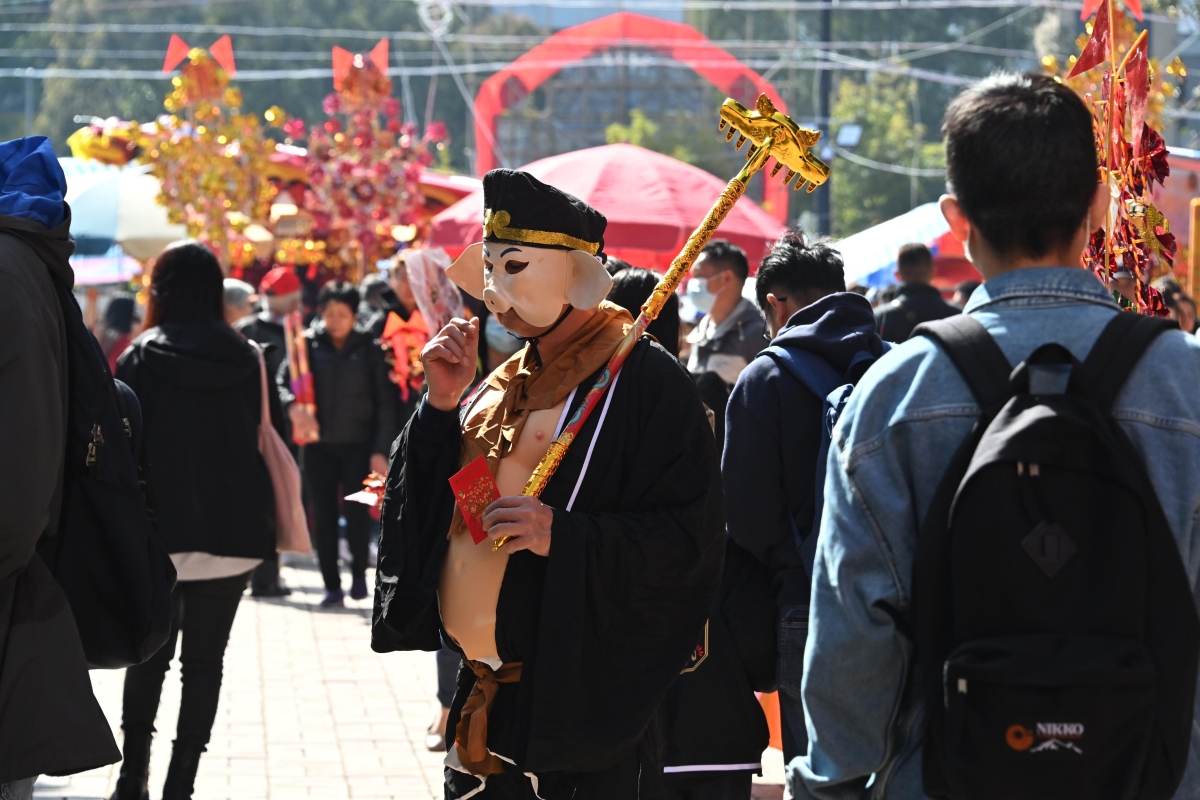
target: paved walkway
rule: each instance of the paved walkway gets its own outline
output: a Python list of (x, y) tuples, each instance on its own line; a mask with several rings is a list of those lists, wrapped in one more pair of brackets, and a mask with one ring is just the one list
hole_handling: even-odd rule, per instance
[[(202, 759), (195, 792), (195, 800), (259, 800), (391, 798), (395, 800), (439, 800), (443, 797), (441, 755), (425, 750), (424, 735), (436, 709), (436, 673), (433, 653), (374, 654), (369, 647), (370, 601), (348, 602), (345, 609), (324, 612), (316, 607), (323, 594), (319, 575), (312, 560), (298, 558), (282, 571), (294, 594), (281, 600), (244, 599), (238, 611), (226, 657), (220, 706), (209, 749)], [(179, 702), (179, 673), (176, 661), (164, 687), (151, 763), (151, 797), (159, 797), (169, 758)], [(67, 778), (42, 778), (34, 794), (38, 798), (107, 798), (115, 786), (118, 764)], [(93, 671), (94, 690), (119, 739), (123, 671)], [(768, 751), (767, 773), (755, 796), (781, 798), (782, 758), (778, 751)]]

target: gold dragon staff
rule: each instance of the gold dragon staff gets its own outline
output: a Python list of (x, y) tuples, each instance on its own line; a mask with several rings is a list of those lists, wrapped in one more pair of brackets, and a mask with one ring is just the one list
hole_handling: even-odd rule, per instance
[[(787, 185), (798, 175), (794, 189), (805, 187), (809, 193), (828, 179), (829, 167), (809, 152), (821, 137), (819, 132), (799, 127), (792, 119), (776, 110), (768, 97), (762, 94), (753, 112), (730, 98), (725, 101), (720, 110), (719, 131), (729, 127), (726, 140), (739, 136), (735, 146), (739, 151), (748, 139), (751, 143), (746, 164), (729, 183), (701, 223), (689, 238), (642, 308), (637, 320), (622, 340), (595, 384), (549, 448), (522, 491), (523, 497), (540, 495), (589, 417), (614, 380), (625, 360), (650, 323), (658, 316), (667, 300), (675, 291), (715, 231), (744, 192), (751, 178), (774, 156), (777, 162), (771, 173), (773, 177), (784, 167), (789, 168), (784, 180)], [(512, 537), (504, 537), (494, 542), (493, 551), (502, 547)]]

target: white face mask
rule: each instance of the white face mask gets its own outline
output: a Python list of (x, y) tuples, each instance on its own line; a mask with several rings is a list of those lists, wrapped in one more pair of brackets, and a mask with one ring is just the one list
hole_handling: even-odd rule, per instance
[(708, 279), (701, 277), (693, 277), (689, 279), (687, 290), (687, 296), (698, 310), (706, 314), (710, 312), (715, 300), (715, 295), (708, 290)]
[(567, 250), (536, 247), (521, 247), (500, 243), (489, 243), (484, 250), (485, 266), (483, 300), (491, 312), (497, 315), (513, 309), (527, 324), (538, 328), (550, 326), (558, 319), (567, 303), (566, 293), (571, 271)]

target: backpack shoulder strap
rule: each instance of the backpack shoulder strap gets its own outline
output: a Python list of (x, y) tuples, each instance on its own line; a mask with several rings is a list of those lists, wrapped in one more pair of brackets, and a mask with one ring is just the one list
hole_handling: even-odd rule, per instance
[(791, 375), (815, 394), (822, 403), (832, 391), (845, 382), (833, 367), (821, 356), (802, 350), (773, 345), (762, 350), (760, 355), (765, 354), (772, 358)]
[(920, 324), (913, 332), (912, 336), (923, 335), (936, 341), (945, 351), (970, 388), (981, 408), (985, 410), (997, 406), (1010, 396), (1009, 378), (1013, 369), (1004, 353), (983, 325), (968, 314), (959, 314), (945, 319)]
[(1152, 343), (1164, 332), (1179, 327), (1174, 321), (1163, 318), (1149, 317), (1130, 312), (1122, 312), (1116, 314), (1100, 334), (1080, 368), (1082, 383), (1089, 395), (1105, 410), (1110, 410), (1117, 396), (1135, 366)]

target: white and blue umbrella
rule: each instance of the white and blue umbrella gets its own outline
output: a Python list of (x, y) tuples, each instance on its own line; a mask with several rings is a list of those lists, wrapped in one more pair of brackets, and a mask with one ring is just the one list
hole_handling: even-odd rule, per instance
[(67, 177), (67, 200), (72, 210), (72, 232), (79, 245), (80, 257), (107, 256), (112, 245), (117, 244), (129, 256), (142, 259), (154, 257), (169, 243), (186, 237), (186, 226), (168, 221), (166, 209), (157, 202), (161, 182), (147, 172), (148, 166), (117, 167), (74, 158), (61, 158), (60, 162)]
[(875, 288), (896, 283), (895, 272), (899, 247), (911, 243), (922, 243), (930, 246), (949, 231), (949, 227), (937, 203), (928, 203), (919, 206), (906, 213), (841, 240), (834, 245), (843, 255), (846, 283)]

